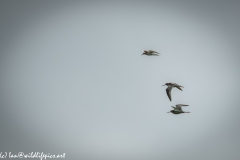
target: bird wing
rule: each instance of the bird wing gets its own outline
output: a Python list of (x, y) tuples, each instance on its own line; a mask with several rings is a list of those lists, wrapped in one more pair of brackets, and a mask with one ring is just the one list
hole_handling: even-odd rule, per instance
[(168, 87), (166, 90), (166, 92), (171, 102), (171, 92), (172, 88), (173, 87), (169, 86)]
[(177, 88), (182, 91), (183, 90), (179, 87), (181, 86), (174, 86)]
[(157, 54), (161, 54), (153, 50), (149, 50), (148, 52), (153, 54), (153, 53)]
[(182, 91), (181, 87), (183, 87), (175, 83), (173, 83), (174, 87), (175, 87)]
[(180, 110), (182, 110), (182, 106), (188, 106), (190, 105), (181, 104), (177, 104), (176, 107), (177, 108)]
[(178, 104), (175, 106), (188, 106), (190, 105), (182, 104)]
[(174, 111), (180, 112), (182, 110), (176, 107), (172, 106), (173, 109), (174, 107)]

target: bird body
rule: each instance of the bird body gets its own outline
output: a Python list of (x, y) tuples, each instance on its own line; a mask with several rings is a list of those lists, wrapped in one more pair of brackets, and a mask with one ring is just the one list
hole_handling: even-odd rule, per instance
[(169, 112), (166, 113), (180, 114), (185, 113), (191, 113), (189, 112), (179, 111), (172, 110)]
[(144, 50), (143, 54), (141, 55), (154, 56), (159, 56), (160, 53), (157, 52), (152, 50)]
[(177, 88), (182, 91), (181, 87), (184, 88), (184, 87), (179, 85), (175, 83), (167, 83), (164, 85), (163, 86), (167, 85), (165, 86), (168, 86), (166, 90), (166, 92), (168, 96), (170, 101), (172, 100), (171, 96), (171, 92), (172, 88), (176, 87)]

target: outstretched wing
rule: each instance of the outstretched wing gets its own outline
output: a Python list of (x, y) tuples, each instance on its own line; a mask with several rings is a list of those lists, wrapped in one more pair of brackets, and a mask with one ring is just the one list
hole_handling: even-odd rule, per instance
[(171, 94), (172, 86), (168, 86), (168, 89), (167, 87), (166, 92), (171, 102)]
[(183, 90), (179, 87), (181, 86), (174, 86), (177, 88), (182, 91)]
[(153, 54), (153, 53), (157, 54), (161, 54), (153, 50), (149, 50), (148, 52)]
[(181, 87), (184, 87), (179, 85), (175, 83), (173, 84), (174, 86), (175, 87), (182, 91)]
[(181, 111), (179, 108), (173, 106), (170, 106), (175, 109), (173, 110), (178, 112)]
[(190, 105), (181, 104), (177, 104), (176, 107), (177, 108), (180, 110), (182, 110), (182, 108), (180, 107), (184, 106), (188, 106)]
[(190, 105), (182, 104), (178, 104), (175, 106), (188, 106)]

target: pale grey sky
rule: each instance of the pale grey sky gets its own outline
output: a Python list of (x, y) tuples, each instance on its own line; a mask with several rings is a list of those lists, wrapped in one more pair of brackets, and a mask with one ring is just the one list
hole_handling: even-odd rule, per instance
[[(239, 153), (240, 147), (239, 136), (240, 132), (239, 123), (240, 119), (238, 114), (240, 110), (238, 105), (240, 72), (239, 53), (240, 31), (240, 2), (232, 0), (228, 1), (203, 1), (177, 0), (129, 2), (125, 1), (103, 2), (93, 1), (28, 1), (1, 1), (0, 51), (1, 55), (0, 64), (0, 96), (1, 113), (0, 111), (1, 143), (0, 152), (42, 152), (54, 154), (66, 153), (67, 159), (98, 160), (104, 159), (135, 160), (154, 160), (158, 159), (171, 160), (227, 160), (236, 160), (240, 158)], [(161, 86), (167, 82), (174, 82), (184, 86), (183, 91), (172, 89), (172, 103), (168, 98), (165, 91), (166, 87)], [(171, 106), (179, 103), (190, 104), (184, 110), (192, 113), (177, 115), (166, 113), (171, 110)], [(162, 54), (158, 57), (141, 56), (143, 50), (154, 49)]]

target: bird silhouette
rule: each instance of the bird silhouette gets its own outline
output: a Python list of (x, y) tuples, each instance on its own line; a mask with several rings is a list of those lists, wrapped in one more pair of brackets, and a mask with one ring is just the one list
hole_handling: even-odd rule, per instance
[(145, 50), (144, 51), (142, 55), (153, 56), (159, 56), (160, 53), (157, 52), (152, 50), (147, 50), (149, 51)]
[(184, 88), (184, 87), (179, 85), (175, 83), (167, 83), (161, 86), (168, 86), (166, 90), (166, 92), (168, 96), (170, 101), (172, 100), (171, 96), (171, 92), (172, 88), (176, 87), (177, 88), (182, 91), (181, 87)]
[(166, 113), (170, 113), (177, 114), (185, 113), (189, 113), (191, 112), (186, 112), (182, 110), (182, 106), (188, 106), (190, 105), (181, 104), (177, 104), (176, 107), (172, 106), (170, 107), (174, 108), (174, 110), (170, 110), (172, 111)]

